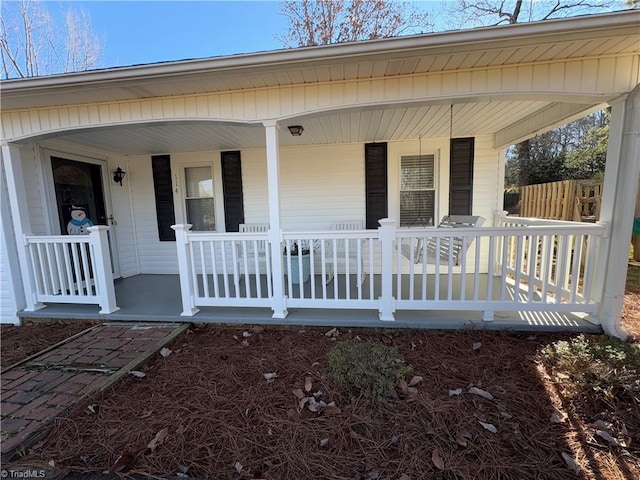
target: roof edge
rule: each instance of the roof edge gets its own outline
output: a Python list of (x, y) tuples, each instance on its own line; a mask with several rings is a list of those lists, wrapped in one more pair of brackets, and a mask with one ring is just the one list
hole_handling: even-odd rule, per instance
[(548, 20), (537, 22), (430, 33), (404, 37), (397, 37), (357, 42), (307, 47), (189, 60), (185, 60), (111, 68), (46, 76), (4, 80), (0, 82), (3, 94), (79, 84), (85, 85), (162, 76), (170, 76), (199, 73), (210, 71), (235, 70), (281, 65), (305, 64), (314, 61), (354, 57), (384, 53), (400, 53), (423, 48), (449, 47), (506, 40), (540, 37), (556, 36), (569, 32), (607, 30), (640, 26), (640, 10), (633, 10)]

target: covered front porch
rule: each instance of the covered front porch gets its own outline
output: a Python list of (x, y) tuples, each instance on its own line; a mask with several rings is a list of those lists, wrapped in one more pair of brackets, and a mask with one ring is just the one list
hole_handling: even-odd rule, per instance
[[(488, 328), (529, 326), (591, 329), (593, 324), (616, 334), (622, 301), (624, 259), (616, 255), (629, 241), (631, 212), (625, 207), (635, 196), (638, 173), (638, 81), (637, 12), (600, 16), (313, 48), (189, 61), (3, 82), (2, 254), (3, 298), (10, 297), (20, 317), (85, 312), (85, 318), (167, 320), (166, 315), (190, 321), (249, 321), (251, 315), (266, 322), (397, 325), (403, 323), (434, 328), (477, 322)], [(611, 125), (600, 222), (593, 225), (503, 217), (504, 148), (540, 132), (610, 105)], [(447, 214), (484, 218), (483, 225), (442, 228), (435, 227)], [(84, 209), (94, 225), (78, 235), (69, 212)]]

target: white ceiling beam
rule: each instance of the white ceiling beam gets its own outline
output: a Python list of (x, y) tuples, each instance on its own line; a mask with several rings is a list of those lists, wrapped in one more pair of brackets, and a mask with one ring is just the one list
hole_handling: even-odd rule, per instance
[(494, 134), (494, 138), (493, 145), (495, 149), (500, 149), (515, 144), (551, 130), (559, 126), (583, 117), (604, 108), (608, 105), (603, 103), (594, 104), (554, 103), (500, 130)]

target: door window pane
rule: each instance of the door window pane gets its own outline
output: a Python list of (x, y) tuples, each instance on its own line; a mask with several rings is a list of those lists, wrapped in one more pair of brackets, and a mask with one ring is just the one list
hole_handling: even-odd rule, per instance
[(186, 206), (187, 222), (193, 225), (192, 231), (215, 231), (215, 214), (213, 192), (213, 183), (211, 167), (204, 167), (185, 167), (185, 185), (186, 195), (185, 202)]

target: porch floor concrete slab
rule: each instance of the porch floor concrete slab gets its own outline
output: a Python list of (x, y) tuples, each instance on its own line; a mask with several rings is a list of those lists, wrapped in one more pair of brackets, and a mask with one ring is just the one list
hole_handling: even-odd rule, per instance
[(105, 389), (131, 370), (135, 369), (188, 328), (189, 324), (135, 323), (117, 323), (113, 322), (94, 326), (1, 372), (0, 386), (1, 394), (0, 448), (3, 460), (7, 460), (40, 438), (47, 430), (47, 426), (57, 418), (63, 416), (83, 401)]
[(194, 317), (181, 316), (182, 308), (179, 275), (156, 275), (144, 274), (117, 280), (115, 284), (117, 303), (121, 310), (108, 315), (98, 314), (99, 307), (91, 305), (51, 304), (35, 312), (20, 312), (19, 316), (27, 318), (37, 318), (122, 321), (219, 323), (224, 324), (257, 324), (323, 326), (376, 327), (434, 329), (450, 329), (469, 328), (526, 331), (567, 331), (602, 332), (601, 327), (586, 320), (583, 314), (517, 311), (513, 312), (495, 312), (494, 322), (482, 321), (482, 312), (470, 311), (431, 311), (427, 310), (397, 311), (394, 322), (380, 322), (377, 310), (291, 308), (286, 319), (273, 319), (271, 309), (247, 307), (202, 307)]

